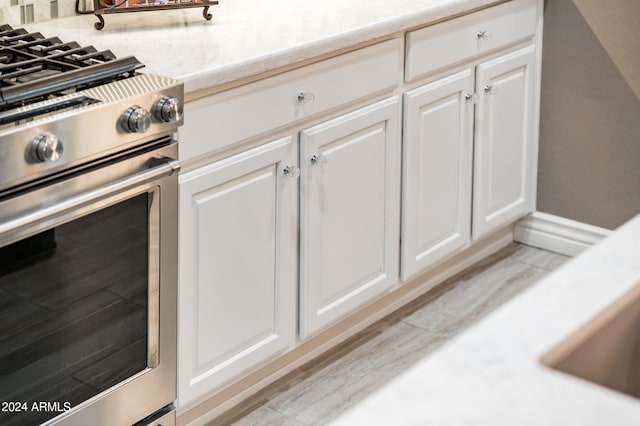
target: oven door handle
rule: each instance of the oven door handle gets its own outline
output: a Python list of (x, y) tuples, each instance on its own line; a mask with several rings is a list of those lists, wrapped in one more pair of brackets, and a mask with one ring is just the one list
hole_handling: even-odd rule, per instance
[(175, 173), (181, 169), (178, 161), (167, 158), (155, 161), (157, 165), (151, 168), (105, 185), (97, 187), (59, 202), (53, 205), (23, 215), (0, 225), (0, 235), (13, 235), (12, 241), (25, 237), (26, 229), (39, 231), (58, 224), (63, 219), (72, 219), (87, 214), (81, 210), (86, 207), (112, 195)]

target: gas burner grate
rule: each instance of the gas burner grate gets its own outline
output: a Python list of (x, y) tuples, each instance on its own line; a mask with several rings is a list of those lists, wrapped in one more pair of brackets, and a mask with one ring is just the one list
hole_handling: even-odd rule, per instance
[(136, 70), (144, 66), (134, 57), (117, 58), (110, 50), (99, 51), (92, 46), (84, 47), (75, 42), (62, 42), (58, 37), (45, 37), (40, 33), (30, 33), (23, 29), (14, 29), (6, 24), (0, 26), (0, 111), (19, 105), (40, 100), (60, 93), (72, 91), (98, 84), (132, 76)]

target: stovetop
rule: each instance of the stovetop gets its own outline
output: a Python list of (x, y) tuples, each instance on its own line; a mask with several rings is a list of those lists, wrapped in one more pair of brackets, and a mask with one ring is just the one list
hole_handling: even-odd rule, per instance
[(110, 50), (99, 51), (93, 47), (84, 47), (75, 42), (64, 42), (56, 37), (46, 37), (39, 33), (30, 33), (23, 29), (14, 29), (8, 25), (0, 25), (0, 192), (7, 196), (23, 189), (103, 162), (173, 136), (182, 119), (183, 87), (181, 82), (165, 77), (137, 72), (143, 65), (134, 57), (117, 58)]
[(39, 33), (30, 33), (23, 29), (14, 29), (8, 25), (0, 25), (0, 112), (16, 107), (70, 93), (108, 82), (132, 76), (136, 70), (144, 66), (133, 56), (118, 58), (109, 50), (99, 51), (92, 46), (84, 47), (75, 42), (64, 42), (56, 37), (46, 37)]

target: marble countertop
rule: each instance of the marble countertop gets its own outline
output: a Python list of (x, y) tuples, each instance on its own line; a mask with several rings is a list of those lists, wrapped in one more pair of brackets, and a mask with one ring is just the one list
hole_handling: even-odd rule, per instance
[(596, 246), (570, 261), (517, 298), (507, 304), (398, 377), (337, 420), (333, 425), (465, 425), (509, 426), (598, 425), (640, 425), (640, 400), (543, 366), (539, 361), (540, 357), (590, 320), (597, 314), (640, 284), (640, 214)]
[(92, 25), (98, 20), (92, 15), (76, 16), (37, 23), (24, 26), (31, 31), (38, 31), (47, 36), (57, 36), (66, 41), (74, 40), (84, 45), (90, 44), (99, 49), (110, 49), (119, 57), (133, 55), (146, 65), (144, 72), (161, 74), (184, 81), (187, 94), (248, 78), (387, 36), (446, 17), (462, 13), (497, 2), (497, 0), (352, 0), (326, 0), (319, 2), (292, 0), (221, 0), (219, 5), (210, 8), (214, 16), (212, 21), (204, 21), (201, 8), (105, 15), (106, 27), (98, 32)]

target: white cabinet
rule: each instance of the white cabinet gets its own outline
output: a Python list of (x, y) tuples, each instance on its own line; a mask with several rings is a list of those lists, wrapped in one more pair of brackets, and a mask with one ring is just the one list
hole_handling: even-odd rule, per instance
[[(394, 286), (398, 280), (400, 164), (400, 105), (397, 96), (390, 98), (399, 85), (403, 42), (398, 37), (193, 101), (188, 105), (186, 122), (180, 133), (180, 161), (194, 169), (180, 174), (179, 406), (220, 390), (297, 345), (298, 330), (303, 338)], [(309, 158), (315, 153), (328, 164), (312, 165)], [(298, 169), (300, 148), (305, 162)], [(302, 205), (298, 202), (302, 185)], [(291, 135), (276, 140), (277, 135)]]
[(519, 42), (526, 41), (535, 35), (541, 1), (537, 0), (510, 0), (489, 8), (407, 33), (407, 54), (405, 70), (406, 81), (412, 81), (439, 71), (445, 71), (455, 65), (467, 63), (471, 60), (506, 48)]
[(533, 67), (535, 59), (535, 46), (531, 45), (437, 80), (405, 93), (403, 180), (402, 249), (402, 279), (406, 280), (466, 247), (471, 239), (478, 239), (512, 222), (533, 209), (535, 196), (532, 189), (535, 172), (535, 147), (533, 139)]
[(297, 205), (298, 183), (295, 174), (297, 162), (297, 140), (285, 137), (180, 176), (179, 315), (179, 402), (183, 405), (206, 391), (216, 388), (239, 374), (285, 350), (294, 344), (296, 327), (297, 223)]
[(405, 93), (404, 103), (403, 184), (402, 225), (402, 279), (406, 280), (446, 257), (464, 248), (470, 241), (471, 208), (473, 129), (474, 106), (466, 98), (466, 94), (472, 94), (474, 90), (474, 75), (472, 69), (467, 69)]
[(186, 107), (188, 118), (180, 132), (180, 158), (186, 171), (180, 174), (179, 265), (179, 407), (205, 397), (224, 398), (225, 388), (245, 376), (244, 385), (255, 379), (247, 374), (288, 351), (288, 360), (314, 348), (318, 341), (309, 338), (397, 288), (399, 280), (406, 282), (472, 246), (476, 241), (509, 224), (535, 207), (535, 197), (537, 72), (536, 30), (541, 28), (541, 0), (514, 0), (407, 33), (405, 40), (395, 38), (192, 101)]
[[(270, 77), (191, 102), (187, 104), (185, 125), (180, 129), (179, 157), (182, 162), (202, 155), (220, 152), (243, 145), (252, 138), (318, 115), (330, 113), (335, 109), (391, 91), (398, 85), (398, 75), (402, 62), (402, 44), (400, 39), (393, 39)], [(201, 137), (215, 128), (215, 138)]]
[(412, 87), (419, 80), (426, 82), (406, 92), (404, 98), (401, 278), (406, 281), (465, 249), (474, 242), (509, 224), (535, 208), (536, 147), (535, 134), (537, 100), (535, 91), (536, 35), (543, 4), (537, 0), (514, 0), (467, 15), (406, 33), (405, 81)]
[[(293, 137), (285, 137), (180, 175), (179, 402), (181, 406), (212, 390), (217, 389), (294, 346), (296, 341), (298, 265), (300, 269), (300, 335), (305, 337), (332, 321), (348, 313), (396, 284), (398, 280), (400, 161), (399, 101), (395, 96), (300, 132), (300, 141)], [(298, 141), (303, 159), (301, 175), (298, 166)], [(301, 186), (301, 226), (299, 230), (298, 198)], [(317, 155), (317, 164), (311, 162), (312, 155)]]
[(533, 75), (535, 56), (535, 46), (530, 46), (481, 64), (477, 68), (476, 92), (479, 97), (477, 108), (475, 147), (474, 178), (473, 238), (477, 239), (511, 222), (529, 212), (534, 208), (535, 195), (532, 189), (535, 176), (535, 145), (533, 139), (534, 102)]
[(392, 288), (398, 280), (400, 181), (400, 130), (398, 125), (400, 112), (398, 98), (394, 97), (305, 130), (301, 132), (301, 202), (300, 293), (300, 336), (304, 338), (364, 304), (372, 298)]

